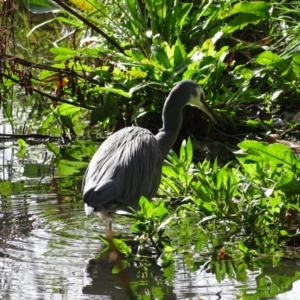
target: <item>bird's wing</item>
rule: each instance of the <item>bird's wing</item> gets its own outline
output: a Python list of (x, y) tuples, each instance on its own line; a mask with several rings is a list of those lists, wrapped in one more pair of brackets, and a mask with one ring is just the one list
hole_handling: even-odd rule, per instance
[(161, 178), (161, 172), (162, 160), (158, 144), (154, 136), (148, 130), (137, 127), (127, 127), (110, 136), (101, 146), (95, 154), (91, 161), (84, 178), (84, 200), (90, 207), (102, 207), (109, 210), (113, 210), (117, 207), (123, 205), (129, 205), (138, 201), (141, 196), (152, 197), (157, 191)]

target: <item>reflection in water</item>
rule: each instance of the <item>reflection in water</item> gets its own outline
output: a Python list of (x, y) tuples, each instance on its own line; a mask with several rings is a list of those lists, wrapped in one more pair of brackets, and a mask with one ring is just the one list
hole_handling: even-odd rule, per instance
[[(89, 263), (86, 270), (86, 276), (83, 289), (82, 290), (83, 294), (98, 295), (103, 295), (110, 296), (110, 299), (126, 299), (126, 292), (121, 283), (119, 276), (112, 273), (113, 264), (106, 259), (102, 259), (96, 263)], [(159, 298), (158, 295), (162, 295), (164, 299), (177, 299), (175, 294), (173, 294), (172, 290), (173, 289), (166, 284), (162, 284), (161, 279), (163, 276), (161, 269), (157, 264), (148, 265), (147, 271), (142, 274), (141, 270), (134, 267), (129, 267), (125, 270), (130, 282), (133, 290), (135, 294), (146, 299), (146, 295), (150, 299)]]

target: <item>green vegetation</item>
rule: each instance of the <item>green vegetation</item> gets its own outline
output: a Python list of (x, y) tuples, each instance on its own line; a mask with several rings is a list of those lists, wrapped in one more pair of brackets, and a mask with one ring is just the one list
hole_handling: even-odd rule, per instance
[[(253, 256), (260, 254), (274, 255), (278, 258), (284, 256), (282, 247), (287, 239), (297, 239), (298, 234), (296, 228), (299, 221), (298, 216), (292, 214), (300, 211), (299, 202), (299, 185), (297, 179), (300, 175), (300, 162), (288, 147), (278, 144), (269, 145), (255, 141), (245, 141), (239, 144), (241, 150), (236, 152), (236, 157), (240, 163), (230, 163), (219, 169), (216, 162), (212, 164), (208, 161), (194, 165), (192, 161), (193, 153), (191, 140), (182, 144), (179, 157), (172, 151), (169, 156), (163, 169), (163, 178), (160, 188), (161, 194), (165, 195), (169, 200), (150, 202), (142, 197), (140, 201), (140, 210), (126, 215), (136, 220), (131, 229), (136, 235), (135, 241), (139, 244), (137, 256), (144, 255), (149, 247), (154, 247), (158, 253), (173, 259), (170, 253), (192, 253), (203, 248), (210, 240), (217, 247), (211, 250), (215, 255), (231, 257), (233, 259), (242, 259), (246, 262), (253, 260)], [(136, 259), (131, 252), (126, 251), (130, 259)]]
[[(142, 197), (139, 209), (125, 214), (134, 221), (131, 229), (138, 247), (136, 253), (120, 239), (115, 239), (116, 246), (125, 257), (126, 266), (132, 261), (147, 259), (153, 254), (160, 255), (165, 264), (172, 262), (174, 253), (188, 255), (208, 246), (212, 256), (231, 257), (236, 268), (240, 263), (250, 265), (259, 253), (283, 257), (285, 242), (297, 243), (298, 229), (300, 163), (290, 148), (279, 143), (283, 138), (298, 139), (297, 123), (280, 121), (284, 127), (278, 127), (279, 115), (298, 109), (300, 64), (299, 37), (299, 1), (289, 3), (274, 1), (174, 1), (168, 0), (80, 1), (70, 0), (71, 6), (59, 0), (54, 8), (46, 1), (28, 1), (29, 8), (37, 12), (41, 9), (55, 10), (62, 7), (53, 17), (31, 29), (28, 23), (20, 35), (28, 36), (29, 44), (38, 43), (45, 31), (50, 42), (39, 51), (26, 44), (22, 56), (13, 52), (14, 42), (8, 41), (1, 51), (1, 100), (7, 123), (11, 124), (15, 134), (34, 133), (44, 138), (49, 136), (59, 138), (61, 142), (48, 140), (46, 147), (57, 156), (53, 162), (59, 176), (67, 176), (81, 172), (96, 149), (95, 145), (86, 139), (104, 138), (106, 133), (133, 124), (149, 128), (154, 132), (159, 128), (160, 111), (167, 93), (175, 83), (183, 79), (193, 79), (202, 85), (209, 102), (225, 121), (218, 127), (192, 114), (184, 127), (181, 138), (190, 135), (197, 141), (203, 141), (203, 135), (213, 135), (219, 144), (235, 150), (230, 162), (221, 155), (216, 159), (196, 163), (190, 138), (183, 142), (178, 154), (171, 152), (163, 168), (163, 176), (158, 198), (151, 202)], [(32, 109), (25, 124), (20, 124), (13, 116), (12, 109), (20, 100), (20, 91), (24, 91)], [(19, 156), (23, 155), (26, 144), (21, 138), (19, 144)], [(55, 29), (52, 37), (44, 27), (52, 24)], [(11, 28), (0, 34), (9, 36)], [(276, 133), (280, 137), (275, 139), (271, 133)], [(218, 276), (224, 276), (219, 269)]]

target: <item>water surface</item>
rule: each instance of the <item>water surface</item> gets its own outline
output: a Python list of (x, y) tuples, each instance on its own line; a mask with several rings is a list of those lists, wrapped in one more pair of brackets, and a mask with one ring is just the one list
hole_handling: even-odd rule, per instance
[[(93, 260), (103, 247), (103, 243), (98, 239), (99, 234), (106, 235), (106, 227), (98, 217), (88, 218), (84, 215), (81, 191), (82, 170), (78, 167), (78, 173), (68, 176), (62, 176), (53, 165), (54, 155), (46, 149), (45, 144), (27, 145), (25, 152), (20, 156), (17, 141), (1, 141), (0, 148), (0, 233), (0, 290), (1, 299), (127, 299), (125, 290), (118, 275), (112, 273), (113, 264), (103, 256), (96, 264)], [(169, 266), (163, 266), (159, 258), (144, 266), (131, 266), (126, 271), (138, 299), (202, 299), (208, 300), (225, 299), (297, 299), (300, 291), (300, 259), (285, 259), (277, 266), (267, 265), (245, 269), (242, 273), (238, 269), (229, 271), (232, 265), (230, 261), (214, 261), (206, 254), (204, 249), (202, 254), (196, 251), (194, 255), (174, 254), (174, 262)], [(130, 236), (129, 223), (123, 216), (115, 221), (114, 229), (117, 235)], [(219, 268), (225, 270), (221, 279)]]

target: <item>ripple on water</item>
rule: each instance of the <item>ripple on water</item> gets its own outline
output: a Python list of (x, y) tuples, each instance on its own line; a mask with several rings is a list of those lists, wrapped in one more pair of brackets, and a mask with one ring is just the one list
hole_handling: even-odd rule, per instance
[[(126, 299), (124, 289), (121, 284), (119, 276), (112, 274), (113, 265), (105, 259), (99, 260), (97, 264), (89, 263), (100, 250), (102, 244), (96, 235), (106, 235), (106, 225), (97, 218), (86, 218), (83, 211), (83, 205), (80, 193), (80, 178), (55, 178), (49, 164), (49, 154), (41, 150), (44, 146), (36, 149), (28, 154), (31, 161), (27, 163), (26, 168), (13, 151), (5, 151), (3, 158), (4, 166), (0, 183), (2, 188), (0, 202), (0, 298), (11, 299)], [(155, 261), (145, 267), (148, 277), (141, 275), (138, 269), (130, 267), (125, 271), (139, 294), (139, 299), (149, 299), (149, 294), (153, 291), (159, 291), (160, 295), (156, 299), (201, 299), (205, 300), (228, 299), (237, 299), (242, 292), (246, 295), (259, 295), (258, 281), (267, 278), (271, 272), (263, 274), (262, 269), (257, 268), (253, 271), (247, 271), (246, 280), (238, 281), (235, 276), (231, 278), (226, 277), (222, 280), (217, 280), (214, 273), (208, 269), (191, 270), (186, 266), (187, 262), (185, 258), (174, 254), (174, 268), (172, 278), (166, 278), (164, 271)], [(300, 281), (294, 281), (293, 290), (269, 299), (284, 300), (298, 299)], [(114, 226), (116, 233), (124, 236), (129, 230), (128, 220), (122, 218), (117, 220)], [(266, 285), (261, 285), (262, 291), (267, 291), (269, 283), (266, 279)], [(292, 265), (284, 266), (289, 270), (295, 267), (295, 260)], [(38, 168), (34, 164), (35, 158)], [(41, 169), (45, 173), (38, 173)], [(44, 164), (45, 168), (40, 166)]]

